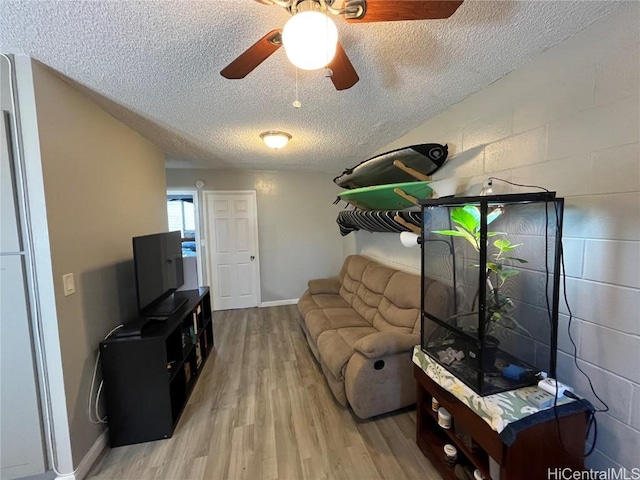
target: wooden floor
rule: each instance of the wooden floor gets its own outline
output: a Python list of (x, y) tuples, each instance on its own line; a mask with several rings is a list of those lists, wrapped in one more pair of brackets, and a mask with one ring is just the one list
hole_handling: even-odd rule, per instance
[(94, 466), (88, 477), (92, 479), (211, 479), (255, 480), (282, 479), (405, 479), (436, 480), (441, 478), (415, 444), (415, 409), (362, 421), (335, 401), (296, 321), (298, 313), (295, 305), (266, 308), (216, 312), (214, 316), (215, 350), (209, 358), (174, 434), (171, 439), (111, 449)]

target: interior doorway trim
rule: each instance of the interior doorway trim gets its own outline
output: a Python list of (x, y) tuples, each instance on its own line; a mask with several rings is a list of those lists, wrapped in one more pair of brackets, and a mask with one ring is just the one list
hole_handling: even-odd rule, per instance
[(205, 280), (204, 270), (206, 262), (203, 259), (205, 255), (204, 249), (205, 245), (201, 240), (202, 239), (201, 230), (202, 224), (201, 226), (200, 201), (200, 191), (195, 189), (176, 189), (168, 188), (166, 193), (169, 195), (188, 195), (193, 197), (194, 205), (195, 240), (196, 246), (196, 264), (198, 285), (202, 286), (205, 285), (206, 278)]

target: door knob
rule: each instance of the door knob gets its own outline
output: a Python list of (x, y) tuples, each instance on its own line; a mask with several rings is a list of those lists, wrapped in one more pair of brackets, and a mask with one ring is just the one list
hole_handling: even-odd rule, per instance
[(255, 258), (255, 256), (251, 255), (250, 258), (250, 259), (252, 262)]

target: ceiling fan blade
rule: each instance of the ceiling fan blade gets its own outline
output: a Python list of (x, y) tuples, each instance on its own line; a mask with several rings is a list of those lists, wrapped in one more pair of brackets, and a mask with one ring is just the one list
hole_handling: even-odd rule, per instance
[(337, 44), (336, 53), (332, 61), (326, 66), (334, 72), (330, 78), (337, 90), (345, 90), (350, 88), (358, 82), (359, 78), (353, 66), (339, 41)]
[(366, 10), (362, 18), (344, 18), (349, 23), (367, 22), (400, 21), (409, 20), (443, 19), (451, 16), (463, 2), (462, 0), (366, 0)]
[(239, 79), (243, 78), (252, 71), (272, 54), (282, 46), (281, 35), (281, 30), (273, 30), (250, 47), (220, 72), (223, 77), (230, 79)]

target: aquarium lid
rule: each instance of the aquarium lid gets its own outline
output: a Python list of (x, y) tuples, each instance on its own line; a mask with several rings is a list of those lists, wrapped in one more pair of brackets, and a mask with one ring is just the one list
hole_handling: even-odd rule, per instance
[(461, 206), (473, 204), (479, 205), (482, 203), (489, 205), (503, 205), (529, 203), (542, 202), (551, 202), (556, 200), (556, 192), (551, 191), (547, 192), (523, 193), (505, 194), (501, 194), (482, 196), (448, 197), (433, 199), (428, 199), (420, 200), (419, 204), (426, 207), (433, 206)]

